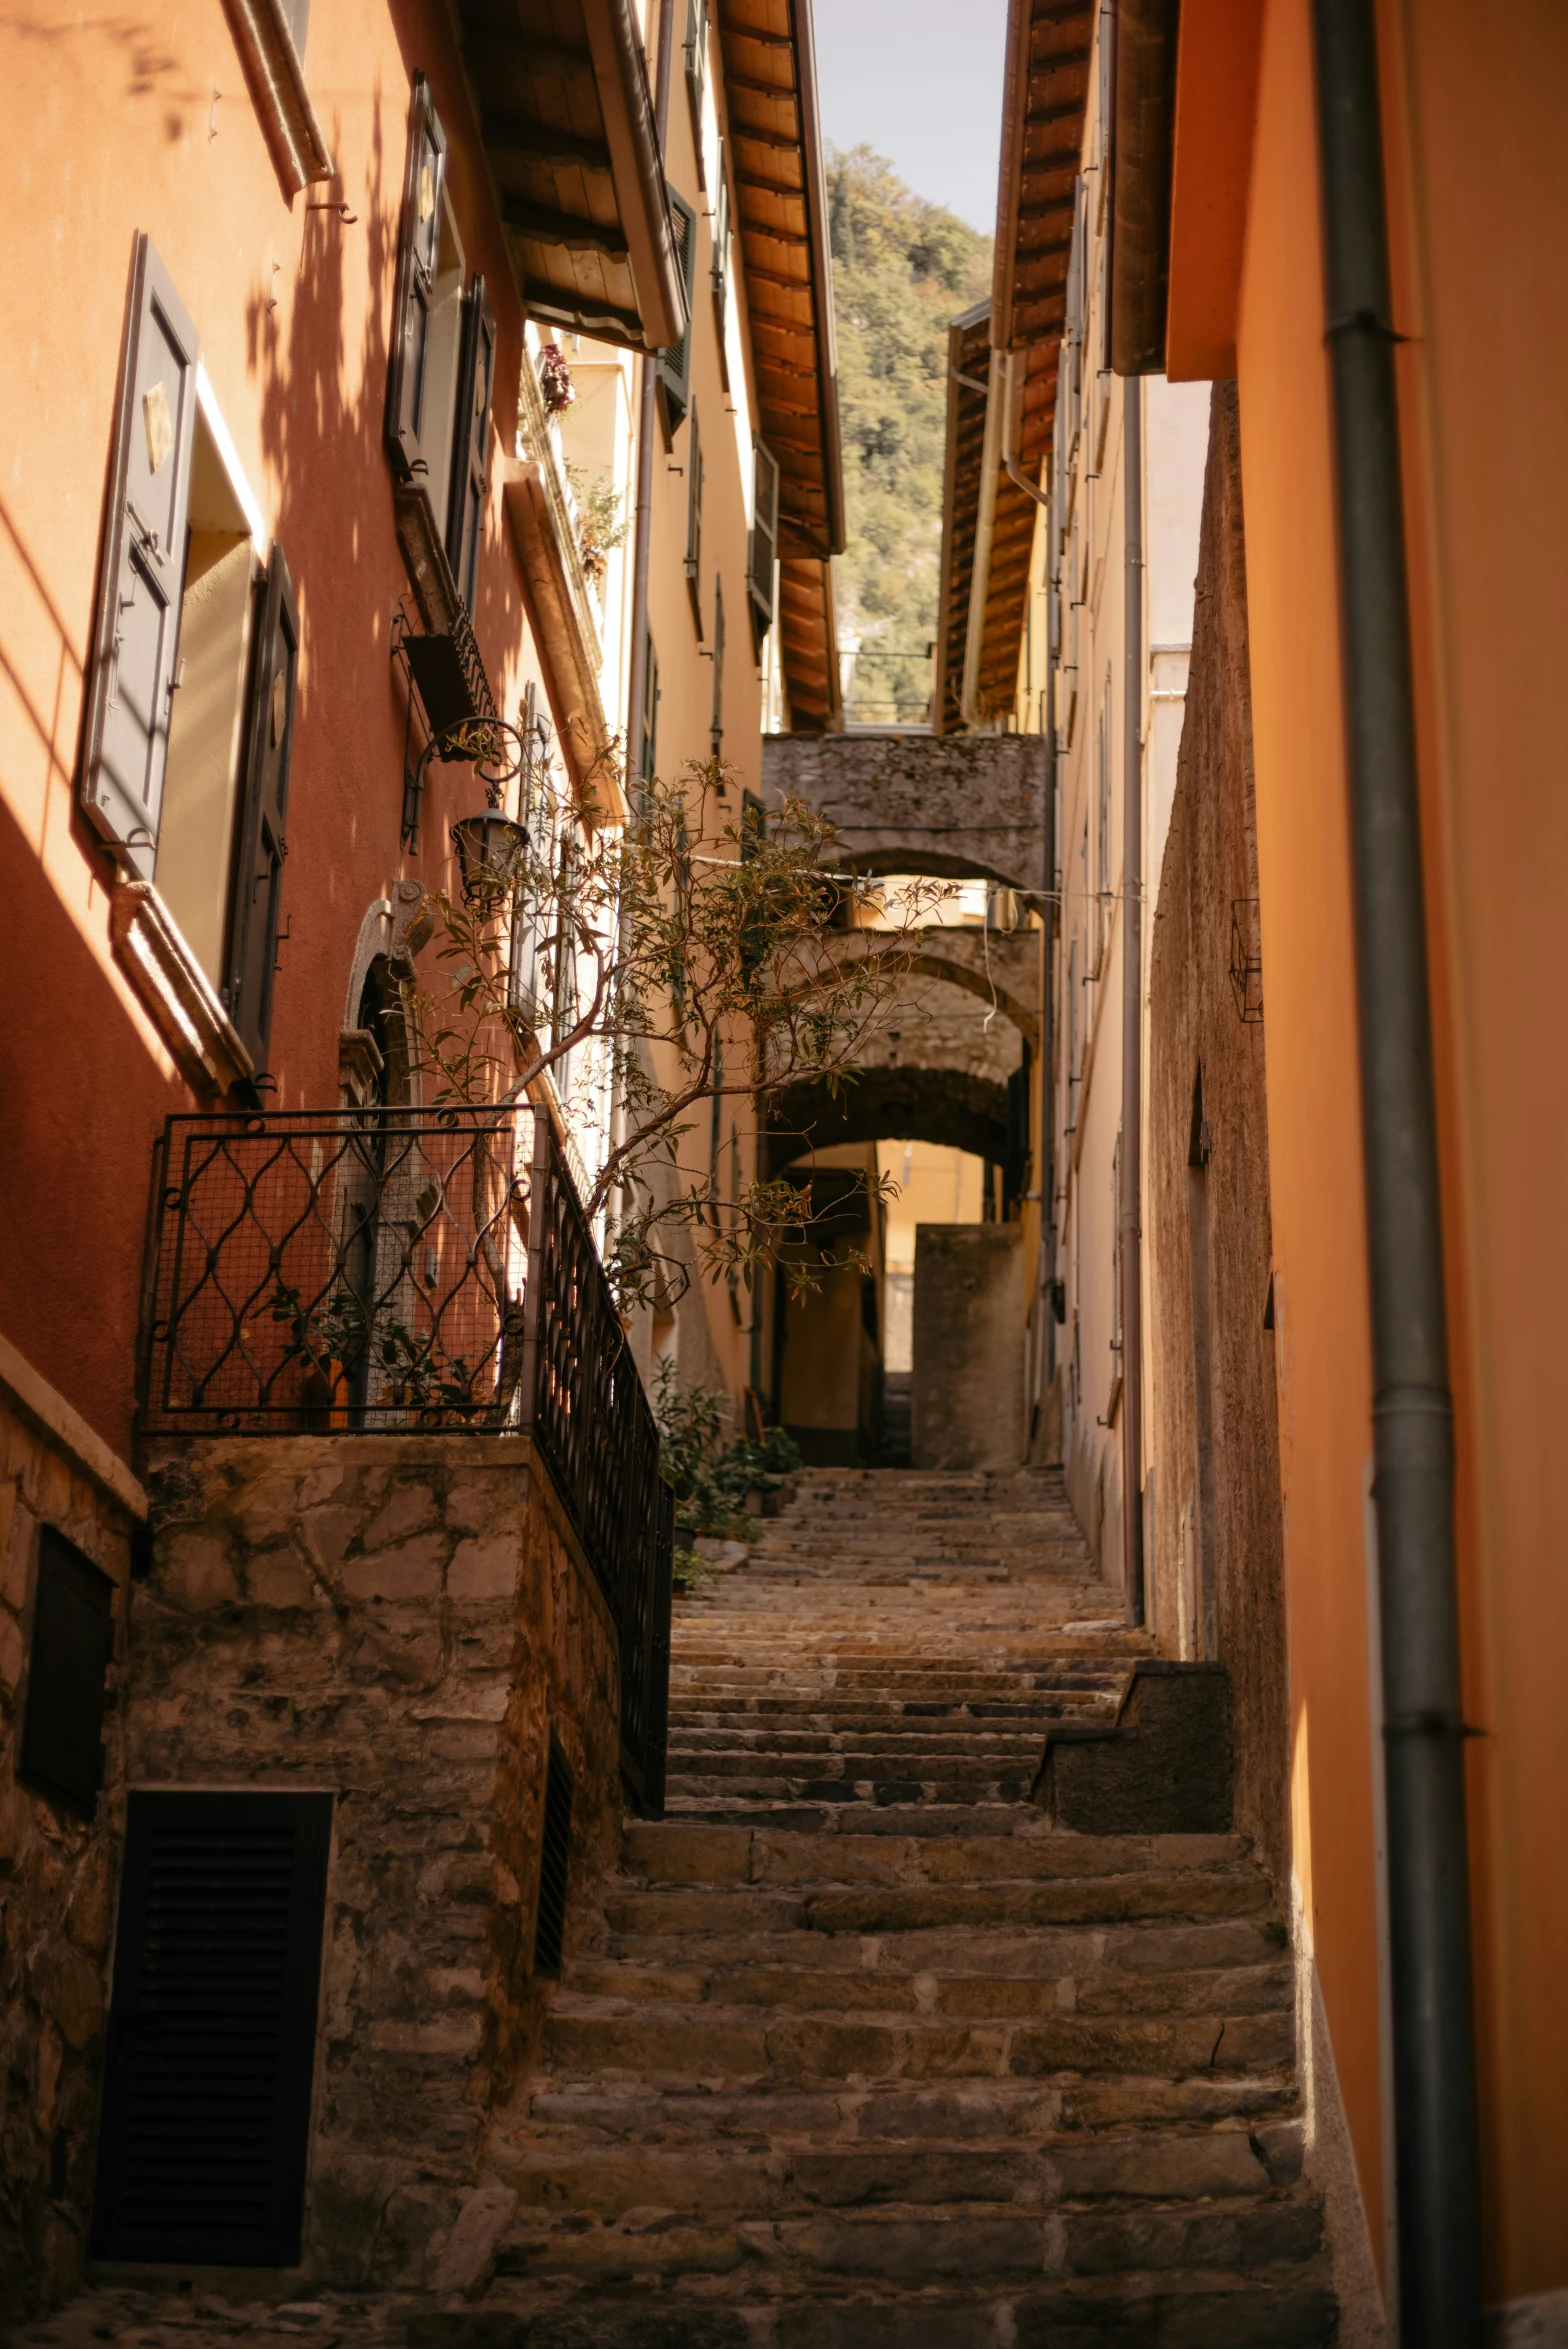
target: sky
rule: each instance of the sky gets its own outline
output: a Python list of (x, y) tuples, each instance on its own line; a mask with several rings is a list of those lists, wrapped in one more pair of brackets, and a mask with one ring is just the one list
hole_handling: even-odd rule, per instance
[(828, 142), (843, 149), (865, 141), (891, 161), (914, 193), (947, 207), (989, 235), (995, 221), (1007, 0), (921, 0), (817, 0), (813, 12), (823, 126)]

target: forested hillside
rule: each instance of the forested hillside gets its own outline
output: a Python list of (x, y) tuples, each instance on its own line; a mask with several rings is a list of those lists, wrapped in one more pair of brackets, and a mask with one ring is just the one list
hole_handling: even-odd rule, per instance
[(849, 676), (845, 717), (851, 722), (882, 723), (923, 719), (930, 695), (927, 648), (936, 628), (949, 321), (991, 290), (991, 240), (909, 190), (889, 163), (864, 144), (845, 152), (828, 151), (828, 180), (847, 510), (847, 551), (836, 566), (840, 646), (862, 648)]

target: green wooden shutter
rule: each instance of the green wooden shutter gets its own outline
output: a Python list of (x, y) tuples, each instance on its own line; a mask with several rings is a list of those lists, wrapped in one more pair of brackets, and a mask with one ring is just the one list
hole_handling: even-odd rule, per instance
[(697, 408), (694, 401), (691, 410), (687, 455), (687, 536), (684, 567), (693, 614), (699, 640), (703, 637), (700, 576), (701, 561), (703, 484), (703, 465)]
[(687, 325), (679, 342), (660, 351), (658, 362), (658, 380), (663, 392), (669, 432), (673, 435), (685, 417), (690, 398), (691, 307), (697, 236), (697, 216), (692, 206), (672, 188), (667, 188), (679, 263), (687, 299)]
[(107, 529), (95, 622), (82, 791), (83, 812), (124, 868), (137, 878), (150, 881), (154, 872), (176, 668), (196, 415), (199, 338), (149, 237), (139, 233), (135, 242), (107, 505)]
[(755, 444), (753, 518), (748, 557), (748, 589), (758, 639), (765, 635), (774, 618), (775, 570), (777, 551), (779, 468), (771, 453), (759, 439)]

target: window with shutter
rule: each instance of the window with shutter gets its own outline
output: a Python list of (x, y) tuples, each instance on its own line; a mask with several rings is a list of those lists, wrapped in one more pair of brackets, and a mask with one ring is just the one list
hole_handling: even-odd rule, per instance
[(691, 114), (698, 183), (700, 187), (706, 187), (704, 144), (704, 120), (708, 57), (708, 0), (687, 0), (687, 27), (684, 45), (686, 81)]
[(40, 1528), (20, 1776), (68, 1809), (90, 1820), (94, 1816), (103, 1773), (103, 1726), (106, 1674), (113, 1648), (113, 1583), (58, 1531), (48, 1525)]
[(753, 518), (748, 557), (748, 589), (758, 644), (766, 634), (774, 617), (778, 514), (779, 474), (777, 463), (761, 440), (755, 442)]
[(284, 859), (287, 853), (285, 832), (300, 638), (298, 610), (283, 549), (274, 544), (261, 609), (261, 623), (253, 671), (248, 758), (236, 856), (234, 897), (231, 915), (226, 1007), (258, 1070), (264, 1069), (270, 1031)]
[(547, 1977), (557, 1976), (561, 1971), (569, 1875), (574, 1780), (566, 1760), (553, 1736), (549, 1744), (532, 1972)]
[(464, 301), (458, 375), (458, 388), (447, 536), (448, 552), (458, 589), (471, 611), (474, 606), (479, 546), (482, 540), (491, 415), (496, 329), (481, 275), (476, 273)]
[(102, 2112), (92, 2249), (99, 2258), (263, 2266), (294, 2266), (300, 2251), (331, 1809), (328, 1795), (133, 1792), (129, 1799)]
[(647, 654), (645, 668), (645, 693), (643, 719), (643, 756), (642, 779), (647, 784), (657, 776), (657, 717), (660, 694), (657, 656), (650, 631), (647, 640)]
[(697, 217), (693, 207), (672, 188), (666, 187), (678, 256), (687, 299), (688, 323), (680, 341), (659, 352), (657, 377), (664, 403), (667, 433), (672, 437), (684, 418), (690, 398), (691, 300), (694, 281), (697, 232)]
[(713, 757), (721, 754), (724, 729), (723, 720), (723, 681), (725, 646), (725, 613), (721, 578), (716, 575), (713, 647), (713, 695), (710, 736)]
[[(535, 871), (555, 871), (555, 821), (551, 783), (552, 729), (537, 684), (531, 679), (525, 687), (523, 718), (523, 766), (519, 817), (529, 835), (529, 865)], [(542, 995), (541, 939), (549, 918), (548, 906), (541, 907), (524, 887), (514, 900), (510, 973), (510, 1000), (532, 1027), (538, 1027), (546, 1016)]]
[(432, 417), (431, 347), (441, 271), (444, 210), (442, 201), (447, 142), (424, 75), (416, 72), (413, 85), (412, 114), (398, 259), (386, 420), (387, 446), (399, 473), (430, 488), (437, 479), (445, 496), (445, 473), (433, 474), (426, 442)]
[(125, 869), (144, 881), (153, 876), (161, 812), (176, 661), (197, 402), (198, 335), (150, 239), (140, 233), (135, 241), (107, 510), (107, 526), (95, 624), (82, 790), (83, 811)]
[(723, 385), (728, 389), (730, 381), (727, 326), (730, 232), (730, 207), (725, 150), (721, 139), (719, 150), (719, 167), (714, 219), (712, 257), (710, 276), (715, 308), (718, 354)]
[(693, 615), (699, 640), (703, 634), (700, 581), (703, 491), (703, 467), (697, 407), (694, 401), (691, 412), (687, 457), (687, 534), (684, 568)]

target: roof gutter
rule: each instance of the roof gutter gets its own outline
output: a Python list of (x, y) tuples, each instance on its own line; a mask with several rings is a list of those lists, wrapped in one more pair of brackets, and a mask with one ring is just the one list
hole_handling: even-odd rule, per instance
[(1327, 323), (1335, 425), (1335, 473), (1355, 925), (1373, 1381), (1374, 1479), (1383, 1681), (1400, 2340), (1429, 2349), (1476, 2349), (1482, 2338), (1479, 2178), (1462, 1702), (1453, 1520), (1453, 1442), (1411, 652), (1373, 0), (1313, 0)]
[(801, 165), (810, 242), (818, 365), (818, 390), (823, 438), (824, 482), (828, 514), (828, 545), (823, 555), (843, 553), (847, 540), (827, 198), (818, 96), (811, 0), (794, 0), (790, 13), (794, 33), (797, 100), (802, 142)]
[(1112, 369), (1123, 376), (1163, 371), (1165, 361), (1177, 52), (1177, 0), (1116, 0), (1114, 43), (1112, 240), (1110, 293)]
[(991, 347), (984, 433), (979, 474), (976, 531), (965, 638), (964, 662), (960, 693), (960, 711), (965, 725), (977, 723), (981, 663), (998, 483), (1003, 467), (1003, 449), (1008, 407), (1014, 398), (1015, 355)]

